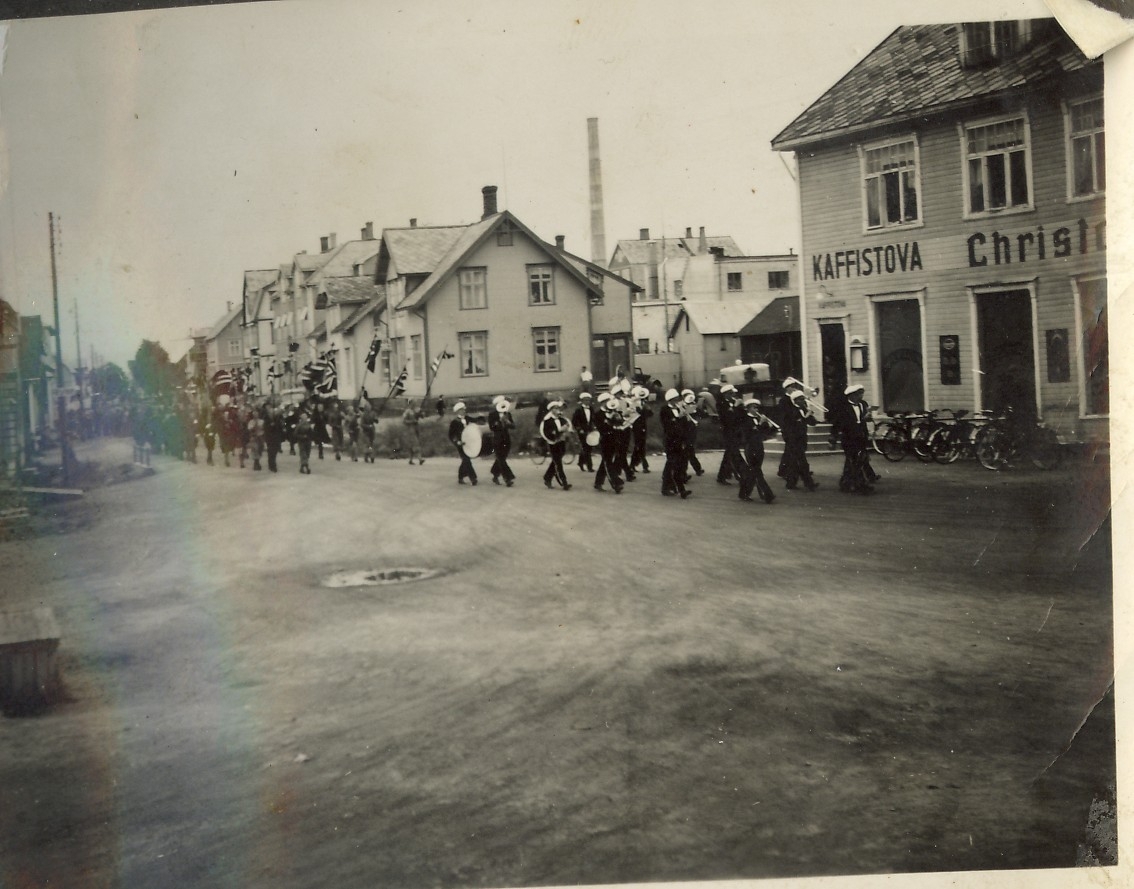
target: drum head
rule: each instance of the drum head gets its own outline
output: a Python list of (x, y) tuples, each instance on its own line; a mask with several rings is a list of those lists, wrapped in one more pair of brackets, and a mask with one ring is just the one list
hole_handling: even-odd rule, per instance
[(586, 434), (586, 441), (587, 445), (594, 447), (599, 445), (602, 436), (598, 430), (592, 430)]
[(479, 426), (475, 423), (471, 422), (465, 426), (461, 436), (462, 448), (465, 454), (471, 457), (476, 457), (480, 455), (482, 444), (482, 433)]

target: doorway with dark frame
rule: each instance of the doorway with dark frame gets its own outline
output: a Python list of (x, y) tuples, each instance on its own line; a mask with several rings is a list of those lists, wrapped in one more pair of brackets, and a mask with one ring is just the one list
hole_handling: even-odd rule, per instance
[(978, 336), (981, 407), (1000, 413), (1011, 408), (1014, 414), (1023, 418), (1034, 418), (1037, 412), (1035, 375), (1036, 370), (1031, 297), (1028, 290), (1007, 290), (976, 294), (976, 307)]
[(824, 403), (830, 406), (842, 398), (847, 384), (846, 338), (844, 325), (840, 322), (819, 322), (822, 363), (822, 382)]

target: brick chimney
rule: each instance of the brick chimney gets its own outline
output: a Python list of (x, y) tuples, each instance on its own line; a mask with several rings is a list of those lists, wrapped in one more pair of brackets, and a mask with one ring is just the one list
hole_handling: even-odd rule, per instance
[(373, 221), (368, 221), (361, 230), (361, 240), (374, 240)]
[(410, 228), (416, 228), (417, 226), (417, 218), (412, 218), (409, 220), (409, 224)]
[(687, 227), (685, 231), (685, 238), (687, 239), (691, 239), (692, 237), (692, 229), (691, 227)]
[(702, 254), (708, 251), (707, 239), (704, 226), (699, 227), (698, 253)]
[(485, 186), (482, 188), (483, 202), (483, 211), (482, 220), (497, 213), (497, 186)]
[(565, 235), (556, 235), (555, 240), (557, 249), (561, 250), (565, 249)]
[(649, 229), (647, 228), (640, 229), (639, 239), (644, 241), (649, 240), (650, 236)]
[(325, 253), (328, 252), (329, 246), (328, 247), (329, 238), (325, 236), (320, 237), (321, 247), (321, 253)]

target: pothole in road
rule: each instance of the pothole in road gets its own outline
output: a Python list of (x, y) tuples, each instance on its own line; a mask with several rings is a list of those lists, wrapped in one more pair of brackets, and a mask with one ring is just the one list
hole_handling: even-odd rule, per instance
[(348, 570), (335, 571), (323, 579), (321, 585), (330, 588), (370, 586), (379, 586), (406, 583), (430, 578), (443, 573), (438, 569), (415, 567), (398, 567), (396, 568)]

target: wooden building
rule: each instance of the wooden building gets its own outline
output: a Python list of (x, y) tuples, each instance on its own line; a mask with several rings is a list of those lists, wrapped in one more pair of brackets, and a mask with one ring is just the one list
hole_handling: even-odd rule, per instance
[(865, 384), (869, 400), (888, 410), (1005, 408), (1040, 417), (1068, 440), (1108, 439), (1106, 246), (1104, 214), (1105, 170), (1102, 61), (1088, 61), (1053, 20), (1034, 20), (900, 27), (771, 141), (774, 149), (796, 153), (802, 220), (802, 333), (808, 380), (829, 398), (849, 381)]

